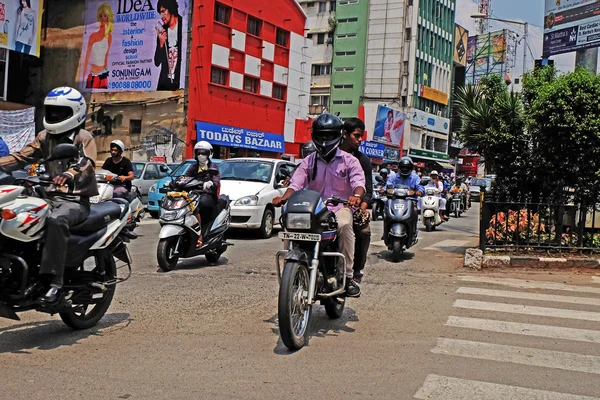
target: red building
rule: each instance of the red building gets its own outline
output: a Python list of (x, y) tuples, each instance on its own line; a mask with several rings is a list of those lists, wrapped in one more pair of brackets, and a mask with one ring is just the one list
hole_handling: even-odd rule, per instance
[[(282, 153), (297, 154), (304, 137), (296, 143), (295, 132), (296, 120), (303, 120), (308, 114), (312, 42), (303, 39), (306, 16), (295, 0), (196, 0), (194, 4), (190, 61), (189, 67), (188, 114), (188, 142), (193, 144), (198, 140), (207, 140), (214, 146), (216, 157), (224, 158), (246, 156), (278, 157)], [(189, 146), (187, 156), (191, 156), (193, 146)]]

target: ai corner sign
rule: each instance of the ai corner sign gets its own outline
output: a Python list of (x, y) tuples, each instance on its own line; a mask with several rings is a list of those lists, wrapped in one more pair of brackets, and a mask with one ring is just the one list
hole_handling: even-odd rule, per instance
[(280, 153), (284, 153), (285, 144), (283, 135), (262, 132), (240, 128), (198, 121), (196, 123), (197, 141), (205, 140), (214, 145), (218, 145), (230, 147), (236, 147), (264, 151)]
[(384, 159), (385, 148), (384, 144), (369, 141), (361, 142), (361, 144), (358, 150), (369, 157)]

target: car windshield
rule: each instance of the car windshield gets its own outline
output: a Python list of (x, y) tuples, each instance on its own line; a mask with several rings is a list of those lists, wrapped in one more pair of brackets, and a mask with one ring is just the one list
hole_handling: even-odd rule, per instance
[(194, 162), (193, 161), (190, 161), (182, 163), (175, 169), (174, 170), (171, 174), (172, 177), (178, 177), (185, 174), (190, 167)]
[(134, 177), (135, 179), (139, 179), (141, 176), (143, 172), (145, 164), (143, 163), (132, 163), (133, 165), (134, 173)]
[(483, 186), (487, 187), (489, 184), (489, 180), (485, 179), (477, 178), (475, 179), (473, 179), (471, 183), (471, 186)]
[(267, 183), (270, 182), (274, 166), (273, 162), (262, 161), (258, 160), (227, 160), (220, 164), (220, 172), (221, 180), (235, 180), (259, 182)]

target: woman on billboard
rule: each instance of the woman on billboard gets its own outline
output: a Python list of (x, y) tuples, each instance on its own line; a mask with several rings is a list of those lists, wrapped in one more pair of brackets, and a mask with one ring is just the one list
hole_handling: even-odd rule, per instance
[(30, 0), (18, 0), (19, 6), (17, 13), (16, 36), (15, 43), (15, 51), (30, 54), (32, 46), (36, 36), (36, 12), (32, 9)]
[[(96, 16), (99, 24), (98, 30), (90, 35), (88, 42), (87, 52), (82, 67), (82, 81), (86, 82), (85, 88), (102, 89), (108, 89), (108, 58), (113, 40), (112, 33), (114, 26), (114, 14), (111, 7), (108, 3), (104, 3), (99, 6)], [(91, 57), (91, 69), (89, 75), (86, 76)]]
[(154, 59), (156, 67), (161, 67), (157, 88), (157, 90), (178, 90), (180, 87), (182, 44), (182, 31), (183, 27), (182, 18), (179, 14), (179, 7), (176, 0), (158, 0), (157, 5), (157, 9), (161, 17), (161, 21), (157, 25), (157, 44)]

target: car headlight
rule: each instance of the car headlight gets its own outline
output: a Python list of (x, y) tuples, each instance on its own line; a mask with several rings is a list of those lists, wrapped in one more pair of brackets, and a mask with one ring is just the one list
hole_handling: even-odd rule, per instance
[(154, 184), (150, 187), (149, 192), (151, 192), (152, 193), (156, 191), (157, 186), (158, 185)]
[(250, 196), (243, 197), (237, 200), (234, 204), (234, 205), (239, 206), (254, 206), (258, 205), (258, 197), (254, 195)]
[(290, 230), (299, 229), (311, 229), (311, 214), (305, 213), (291, 213), (286, 215), (286, 228)]

